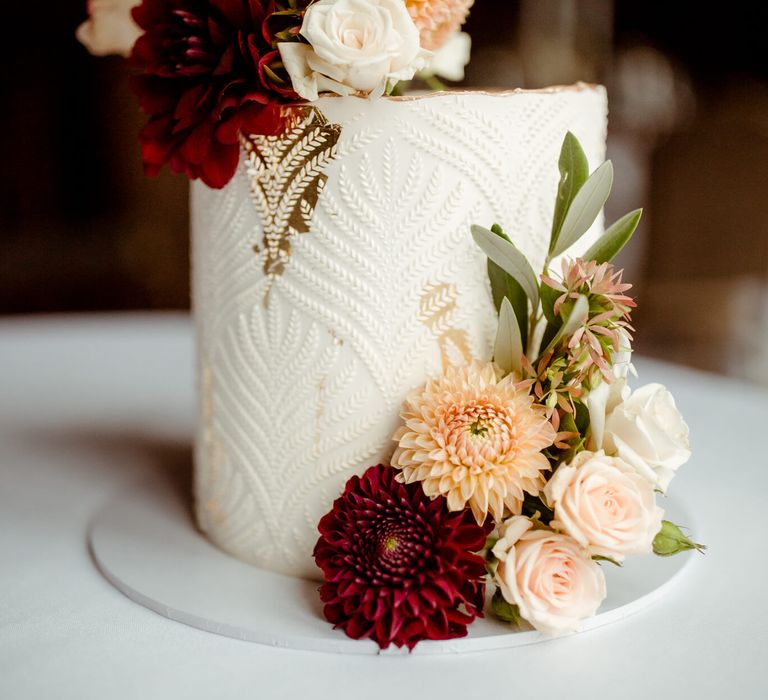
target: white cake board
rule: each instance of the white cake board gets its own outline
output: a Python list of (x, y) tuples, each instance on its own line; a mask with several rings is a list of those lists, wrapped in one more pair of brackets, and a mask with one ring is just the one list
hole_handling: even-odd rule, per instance
[[(203, 630), (244, 640), (289, 649), (358, 654), (380, 654), (377, 644), (368, 640), (358, 641), (347, 638), (342, 631), (334, 629), (323, 617), (316, 582), (284, 576), (245, 564), (213, 546), (194, 526), (189, 502), (167, 474), (120, 494), (95, 517), (89, 530), (90, 545), (95, 561), (106, 578), (129, 598), (166, 617)], [(663, 560), (652, 555), (632, 558), (620, 569), (610, 564), (604, 564), (609, 594), (598, 615), (582, 623), (582, 632), (612, 623), (642, 610), (660, 598), (691, 561), (690, 552)], [(468, 637), (446, 641), (422, 641), (412, 653), (431, 654), (473, 652), (531, 644), (551, 639), (533, 630), (517, 631), (489, 616), (470, 625)], [(670, 519), (692, 526), (692, 520), (677, 502), (665, 502)], [(383, 653), (407, 653), (392, 647)]]

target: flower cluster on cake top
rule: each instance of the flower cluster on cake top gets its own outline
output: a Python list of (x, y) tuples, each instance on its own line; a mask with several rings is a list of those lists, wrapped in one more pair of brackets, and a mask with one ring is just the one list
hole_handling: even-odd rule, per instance
[[(580, 258), (563, 257), (593, 224), (609, 195), (613, 177), (610, 161), (590, 173), (580, 142), (570, 132), (564, 139), (559, 162), (561, 176), (554, 208), (550, 247), (540, 275), (499, 226), (472, 228), (473, 237), (488, 259), (488, 276), (499, 318), (493, 357), (449, 367), (441, 376), (430, 377), (405, 400), (389, 466), (373, 466), (362, 479), (354, 476), (321, 524), (314, 556), (327, 581), (320, 590), (328, 620), (354, 638), (369, 637), (380, 645), (414, 646), (418, 641), (466, 635), (468, 624), (483, 614), (479, 591), (492, 585), (490, 612), (501, 620), (556, 636), (574, 631), (597, 612), (608, 593), (602, 565), (621, 565), (627, 556), (654, 553), (661, 556), (702, 548), (665, 516), (656, 495), (665, 493), (677, 469), (690, 458), (688, 430), (669, 391), (657, 383), (630, 390), (633, 298), (612, 260), (634, 233), (642, 213), (638, 209), (617, 220)], [(457, 559), (456, 546), (485, 561), (482, 577), (470, 559)], [(560, 273), (550, 269), (556, 256), (562, 258)], [(450, 543), (450, 557), (436, 558)]]
[(116, 53), (129, 56), (138, 73), (132, 83), (148, 121), (140, 136), (146, 174), (155, 175), (164, 166), (219, 189), (232, 179), (238, 163), (241, 136), (278, 134), (288, 123), (283, 106), (317, 100), (322, 93), (374, 97), (391, 93), (401, 81), (439, 76), (449, 80), (460, 80), (469, 57), (470, 40), (460, 29), (474, 0), (91, 0), (89, 20), (78, 29), (78, 37), (94, 54)]

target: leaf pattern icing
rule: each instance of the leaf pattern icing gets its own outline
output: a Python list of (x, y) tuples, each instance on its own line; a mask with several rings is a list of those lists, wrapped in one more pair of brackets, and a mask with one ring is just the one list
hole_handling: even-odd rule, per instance
[[(588, 89), (499, 95), (449, 94), (422, 100), (322, 98), (317, 104), (328, 123), (298, 123), (292, 144), (273, 142), (257, 155), (253, 140), (244, 146), (241, 167), (232, 182), (221, 192), (193, 183), (193, 293), (197, 329), (201, 402), (196, 454), (197, 517), (201, 527), (220, 547), (256, 565), (293, 575), (317, 577), (311, 552), (317, 537), (316, 524), (352, 474), (391, 457), (399, 408), (406, 394), (452, 361), (489, 356), (495, 332), (495, 314), (485, 273), (485, 260), (468, 233), (471, 223), (501, 223), (537, 268), (545, 255), (557, 179), (557, 153), (566, 129), (578, 135), (593, 166), (603, 159), (606, 115), (604, 90)], [(286, 183), (294, 180), (302, 148), (315, 153), (315, 161), (298, 180), (303, 183), (285, 201)], [(307, 132), (340, 124), (339, 136), (308, 136)], [(599, 232), (600, 224), (582, 242), (587, 247)]]

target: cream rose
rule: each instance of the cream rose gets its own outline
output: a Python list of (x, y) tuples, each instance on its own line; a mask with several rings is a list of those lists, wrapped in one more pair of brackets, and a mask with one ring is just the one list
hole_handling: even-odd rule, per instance
[(590, 426), (587, 447), (593, 451), (602, 450), (606, 417), (624, 398), (628, 397), (630, 392), (626, 384), (626, 378), (629, 373), (637, 375), (631, 362), (632, 354), (631, 340), (627, 332), (623, 329), (618, 329), (619, 349), (612, 354), (612, 369), (613, 379), (610, 383), (602, 379), (597, 379), (598, 383), (589, 391), (583, 401), (589, 412)]
[(592, 555), (602, 555), (621, 562), (627, 554), (651, 553), (653, 539), (660, 530), (664, 511), (656, 505), (653, 484), (620, 458), (607, 456), (602, 450), (598, 452), (580, 452), (570, 464), (559, 466), (544, 489), (545, 498), (556, 514), (549, 526), (572, 537)]
[(421, 49), (419, 33), (402, 0), (320, 0), (307, 8), (300, 33), (310, 44), (280, 43), (278, 48), (294, 89), (303, 99), (316, 100), (320, 92), (330, 91), (342, 94), (356, 92), (374, 95), (382, 95), (388, 82), (411, 79), (417, 70), (423, 68), (430, 53)]
[(589, 432), (587, 444), (588, 448), (594, 451), (602, 449), (604, 440), (606, 418), (622, 401), (631, 394), (624, 378), (616, 378), (613, 382), (609, 383), (604, 380), (600, 379), (595, 387), (589, 391), (584, 399), (584, 403), (589, 412)]
[(89, 0), (88, 5), (89, 19), (78, 27), (76, 34), (77, 38), (88, 50), (92, 55), (103, 56), (113, 54), (126, 56), (130, 55), (133, 45), (142, 32), (132, 19), (131, 12), (132, 8), (140, 4), (141, 0)]
[(629, 395), (608, 414), (605, 421), (604, 448), (610, 454), (615, 454), (634, 467), (636, 471), (662, 490), (666, 490), (676, 470), (690, 458), (689, 429), (677, 409), (673, 397), (665, 387), (659, 384), (649, 384), (638, 389)]
[(601, 568), (573, 538), (546, 529), (532, 529), (532, 522), (524, 516), (514, 516), (503, 523), (499, 530), (500, 537), (491, 551), (499, 562), (494, 578), (503, 596), (509, 603), (517, 605), (521, 616), (535, 628), (547, 634), (555, 636), (577, 630), (581, 621), (594, 615), (606, 596), (605, 578)]

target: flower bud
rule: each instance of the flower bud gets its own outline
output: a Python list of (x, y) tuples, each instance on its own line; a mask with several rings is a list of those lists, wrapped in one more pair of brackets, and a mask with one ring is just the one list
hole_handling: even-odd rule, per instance
[(686, 550), (695, 549), (701, 552), (707, 548), (704, 545), (696, 543), (689, 539), (678, 526), (668, 520), (663, 520), (661, 530), (658, 532), (653, 541), (653, 550), (656, 555), (663, 556), (670, 556)]

